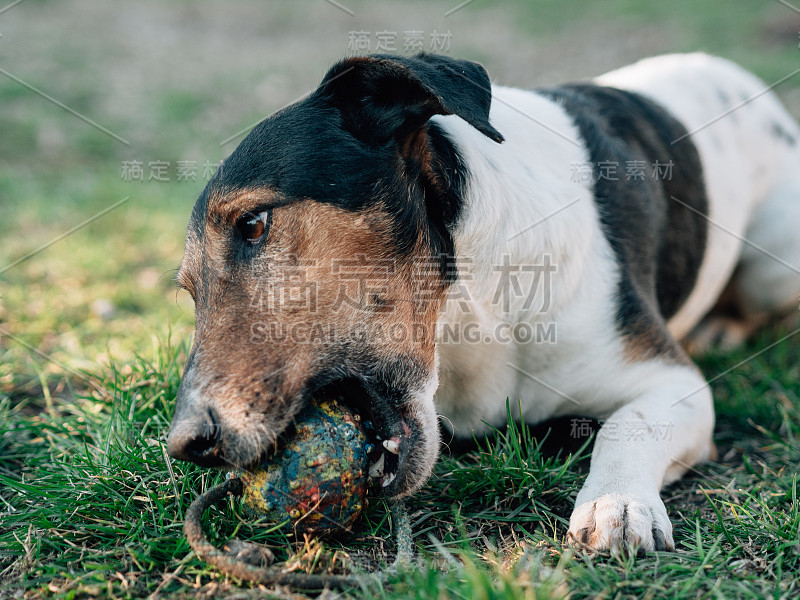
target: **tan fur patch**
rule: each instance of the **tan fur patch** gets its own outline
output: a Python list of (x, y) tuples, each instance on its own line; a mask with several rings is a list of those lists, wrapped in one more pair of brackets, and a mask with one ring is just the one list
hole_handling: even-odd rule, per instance
[(410, 256), (397, 256), (389, 217), (376, 208), (356, 214), (331, 205), (308, 200), (276, 209), (273, 214), (274, 238), (270, 241), (287, 255), (296, 259), (305, 281), (315, 286), (316, 305), (312, 314), (293, 313), (291, 317), (328, 324), (343, 333), (350, 333), (357, 325), (385, 340), (378, 349), (380, 354), (387, 356), (402, 354), (416, 357), (421, 365), (432, 366), (434, 358), (434, 330), (440, 306), (444, 298), (445, 287), (439, 280), (439, 272), (421, 243)]
[(207, 223), (218, 223), (233, 224), (241, 216), (246, 213), (264, 207), (273, 206), (279, 203), (280, 199), (277, 193), (269, 188), (259, 187), (253, 187), (233, 192), (215, 191), (210, 194), (208, 201)]
[(381, 362), (387, 364), (400, 358), (432, 373), (435, 360), (435, 325), (446, 290), (438, 262), (432, 261), (424, 239), (418, 242), (411, 253), (400, 256), (389, 216), (378, 207), (358, 212), (307, 199), (272, 208), (270, 229), (261, 245), (250, 249), (240, 244), (231, 231), (240, 214), (263, 207), (274, 196), (268, 191), (249, 190), (230, 199), (215, 198), (210, 203), (202, 241), (190, 232), (180, 276), (182, 282), (196, 289), (196, 331), (193, 363), (187, 372), (232, 441), (225, 454), (233, 463), (246, 464), (257, 457), (250, 454), (263, 450), (263, 440), (273, 441), (303, 406), (298, 401), (310, 382), (320, 371), (359, 372)]
[(650, 318), (638, 326), (630, 329), (635, 333), (624, 335), (622, 339), (625, 358), (630, 362), (644, 362), (658, 358), (677, 364), (692, 365), (691, 361), (685, 351), (672, 336), (664, 324), (655, 318)]

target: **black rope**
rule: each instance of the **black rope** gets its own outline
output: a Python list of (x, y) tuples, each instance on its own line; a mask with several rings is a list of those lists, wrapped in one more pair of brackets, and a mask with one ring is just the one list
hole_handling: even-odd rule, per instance
[[(220, 550), (208, 541), (202, 529), (201, 520), (203, 514), (209, 507), (226, 498), (229, 493), (235, 496), (241, 496), (243, 487), (240, 478), (231, 478), (201, 494), (188, 508), (184, 525), (184, 532), (191, 547), (200, 558), (225, 573), (240, 579), (256, 583), (283, 585), (301, 589), (320, 590), (327, 588), (345, 590), (358, 586), (359, 581), (356, 577), (338, 575), (285, 572), (278, 569), (261, 566), (247, 562), (242, 557), (242, 545), (236, 546), (227, 552)], [(268, 549), (252, 544), (242, 544), (251, 550), (255, 547), (261, 548), (260, 562), (265, 562), (271, 554)]]

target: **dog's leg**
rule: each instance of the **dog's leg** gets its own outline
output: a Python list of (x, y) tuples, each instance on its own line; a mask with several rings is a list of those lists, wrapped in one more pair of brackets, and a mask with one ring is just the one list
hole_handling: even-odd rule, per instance
[(683, 346), (690, 355), (697, 357), (705, 355), (714, 349), (725, 352), (734, 350), (742, 345), (755, 333), (769, 321), (770, 317), (769, 313), (761, 312), (746, 314), (742, 311), (738, 288), (738, 272), (727, 286), (716, 306), (702, 319), (682, 341)]
[(733, 281), (740, 303), (741, 312), (748, 318), (761, 316), (780, 317), (797, 311), (800, 300), (800, 236), (797, 231), (800, 226), (800, 177), (795, 176), (777, 186), (756, 210), (746, 231), (741, 260)]
[(771, 319), (797, 313), (800, 306), (800, 236), (797, 231), (800, 226), (800, 177), (792, 177), (775, 187), (754, 212), (745, 234), (740, 262), (718, 305), (690, 334), (683, 343), (691, 354), (701, 354), (713, 347), (729, 351), (742, 343)]
[(712, 398), (707, 384), (693, 365), (671, 365), (656, 361), (639, 365), (643, 370), (631, 377), (646, 382), (646, 387), (630, 402), (612, 414), (598, 432), (588, 477), (576, 500), (576, 507), (571, 517), (568, 538), (572, 543), (600, 550), (620, 550), (626, 545), (643, 550), (674, 550), (671, 524), (659, 493), (661, 486), (677, 479), (695, 463), (713, 457), (714, 451), (711, 435), (714, 421)]

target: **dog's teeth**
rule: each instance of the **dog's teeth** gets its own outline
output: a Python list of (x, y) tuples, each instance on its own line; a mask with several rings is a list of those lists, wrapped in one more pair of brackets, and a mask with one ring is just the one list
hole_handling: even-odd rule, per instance
[(382, 452), (380, 456), (370, 467), (369, 470), (369, 476), (373, 478), (378, 478), (382, 476), (384, 472), (384, 464), (385, 456)]
[(395, 473), (387, 473), (382, 483), (382, 487), (386, 487), (392, 483), (396, 477)]
[(389, 452), (396, 455), (399, 454), (399, 438), (391, 438), (393, 439), (384, 440), (382, 443), (383, 447)]

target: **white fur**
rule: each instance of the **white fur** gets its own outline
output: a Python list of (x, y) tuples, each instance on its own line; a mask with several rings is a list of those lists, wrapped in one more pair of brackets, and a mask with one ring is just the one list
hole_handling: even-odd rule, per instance
[[(455, 300), (448, 303), (440, 318), (441, 327), (479, 326), (482, 343), (438, 342), (440, 385), (435, 397), (436, 407), (459, 436), (505, 423), (505, 399), (531, 424), (553, 416), (574, 414), (606, 419), (595, 446), (590, 473), (577, 499), (569, 534), (579, 540), (583, 531), (593, 531), (590, 546), (615, 549), (624, 541), (649, 549), (672, 545), (671, 529), (658, 489), (712, 452), (713, 407), (709, 389), (696, 369), (658, 358), (641, 362), (631, 361), (615, 327), (615, 291), (619, 276), (613, 253), (599, 225), (590, 183), (576, 181), (572, 165), (589, 162), (588, 154), (570, 117), (556, 104), (533, 92), (494, 86), (491, 124), (506, 137), (504, 144), (496, 144), (455, 116), (433, 117), (453, 141), (470, 169), (465, 209), (454, 236), (461, 278), (456, 287), (469, 293), (468, 310)], [(675, 336), (684, 336), (712, 306), (738, 262), (744, 233), (755, 209), (798, 164), (799, 151), (789, 153), (768, 134), (765, 120), (775, 120), (800, 140), (800, 130), (770, 92), (691, 136), (701, 156), (711, 208), (708, 247), (693, 294), (668, 325)], [(650, 59), (598, 78), (599, 83), (638, 91), (662, 104), (692, 132), (722, 114), (719, 89), (738, 104), (741, 95), (754, 96), (766, 88), (756, 78), (727, 61), (700, 55), (676, 55)], [(506, 312), (493, 299), (500, 275), (491, 269), (507, 256), (511, 264), (540, 264), (546, 254), (556, 263), (550, 305), (542, 312), (523, 308), (524, 297), (513, 297)], [(557, 343), (503, 343), (492, 335), (502, 323), (557, 324)], [(611, 431), (626, 421), (652, 428), (671, 423), (671, 439), (612, 439)], [(799, 214), (795, 187), (774, 204), (795, 207), (791, 215)], [(786, 230), (782, 247), (797, 245), (797, 236)], [(766, 239), (770, 230), (766, 214), (760, 223)], [(790, 259), (800, 259), (799, 247)]]

